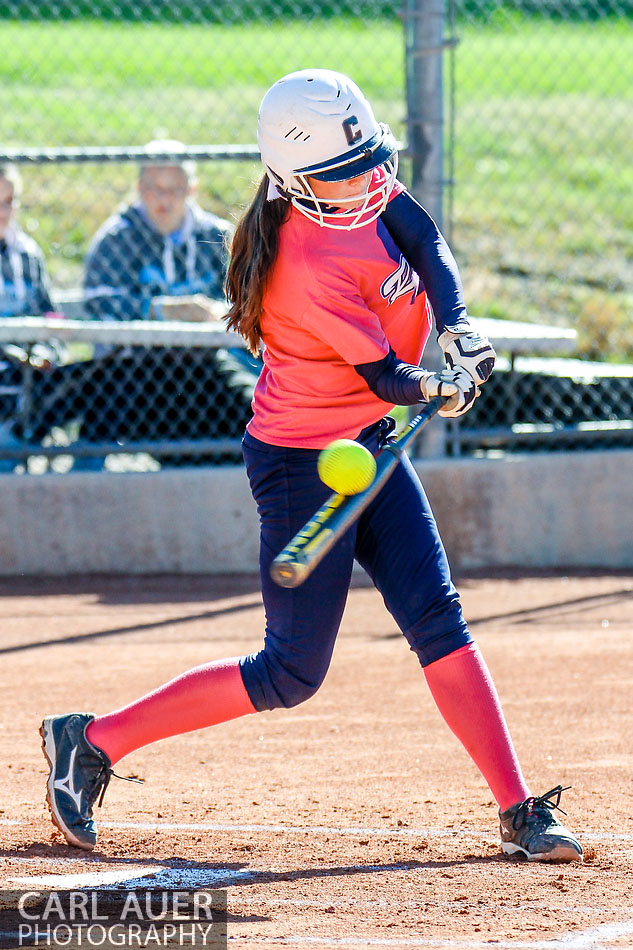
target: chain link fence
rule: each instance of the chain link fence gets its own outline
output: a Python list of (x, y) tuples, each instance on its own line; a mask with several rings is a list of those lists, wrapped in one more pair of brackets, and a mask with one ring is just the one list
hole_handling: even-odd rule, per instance
[[(577, 328), (577, 352), (536, 358), (501, 355), (498, 370), (471, 413), (449, 430), (448, 452), (461, 453), (630, 444), (633, 407), (633, 170), (630, 161), (633, 89), (633, 3), (627, 0), (407, 0), (270, 3), (198, 0), (0, 0), (0, 67), (6, 106), (0, 113), (0, 153), (16, 159), (22, 182), (14, 184), (14, 215), (27, 238), (38, 243), (50, 276), (50, 308), (74, 318), (205, 319), (200, 297), (218, 297), (224, 238), (250, 197), (260, 172), (254, 145), (256, 109), (265, 90), (280, 74), (313, 64), (351, 74), (408, 148), (402, 164), (402, 178), (420, 191), (416, 161), (428, 163), (438, 136), (442, 144), (440, 198), (444, 228), (459, 261), (470, 309), (476, 316)], [(96, 457), (108, 447), (148, 448), (158, 464), (189, 458), (235, 460), (232, 445), (248, 417), (248, 395), (258, 368), (232, 347), (210, 351), (205, 362), (198, 349), (100, 347), (71, 341), (55, 348), (5, 348), (0, 371), (0, 463), (5, 445), (5, 470), (26, 458), (25, 440), (59, 447), (78, 438), (71, 452)], [(199, 260), (186, 241), (147, 278), (138, 312), (109, 310), (108, 292), (134, 254), (123, 242), (120, 260), (110, 258), (114, 280), (89, 275), (90, 251), (118, 223), (111, 217), (137, 203), (148, 157), (175, 140), (198, 165), (183, 167), (185, 182), (162, 179), (149, 169), (149, 199), (169, 206), (190, 184), (205, 227), (212, 229), (216, 259)], [(36, 254), (30, 244), (19, 282), (3, 271), (4, 316), (36, 311), (24, 301)], [(423, 102), (416, 99), (415, 64), (440, 57), (439, 78)], [(185, 295), (191, 311), (163, 311), (151, 300)], [(432, 112), (436, 124), (429, 134), (424, 122)], [(184, 388), (191, 396), (176, 403)]]
[(578, 331), (575, 358), (523, 359), (501, 369), (461, 425), (461, 448), (570, 448), (630, 444), (633, 409), (633, 169), (629, 158), (633, 119), (633, 5), (627, 0), (455, 0), (449, 8), (447, 33), (459, 41), (450, 54), (451, 135), (448, 234), (460, 264), (469, 306), (480, 316), (571, 326)]

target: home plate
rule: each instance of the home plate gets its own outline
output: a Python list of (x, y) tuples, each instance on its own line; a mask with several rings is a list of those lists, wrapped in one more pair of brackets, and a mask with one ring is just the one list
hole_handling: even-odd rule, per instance
[(9, 883), (24, 886), (62, 889), (103, 888), (122, 886), (128, 889), (147, 886), (151, 883), (152, 887), (162, 889), (194, 889), (200, 887), (225, 887), (253, 880), (257, 875), (251, 870), (225, 870), (221, 868), (170, 868), (157, 865), (138, 868), (138, 867), (82, 874), (48, 874), (26, 877), (14, 877), (9, 879)]
[(24, 877), (9, 878), (9, 883), (24, 886), (36, 886), (69, 889), (88, 887), (101, 887), (123, 883), (128, 881), (144, 879), (165, 870), (161, 865), (145, 867), (141, 873), (139, 868), (127, 868), (98, 872), (67, 874), (47, 874)]

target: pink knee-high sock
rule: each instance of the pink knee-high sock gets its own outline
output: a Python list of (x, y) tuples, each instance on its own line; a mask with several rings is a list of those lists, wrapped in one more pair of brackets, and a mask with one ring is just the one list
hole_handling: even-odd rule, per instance
[(238, 657), (199, 666), (188, 671), (125, 707), (94, 719), (85, 731), (88, 740), (107, 755), (113, 764), (135, 749), (160, 739), (209, 726), (255, 712), (242, 680)]
[(450, 728), (461, 742), (485, 778), (501, 810), (527, 798), (530, 794), (514, 749), (497, 693), (488, 668), (475, 643), (471, 643), (423, 668), (425, 676), (439, 710)]

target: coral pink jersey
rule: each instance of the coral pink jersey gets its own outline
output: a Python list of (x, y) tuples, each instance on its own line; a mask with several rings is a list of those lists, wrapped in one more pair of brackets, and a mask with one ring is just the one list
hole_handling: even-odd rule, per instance
[[(264, 346), (264, 366), (255, 390), (253, 402), (254, 416), (247, 428), (253, 437), (274, 445), (320, 449), (337, 438), (353, 438), (392, 408), (373, 393), (353, 365), (378, 361), (387, 355), (391, 346), (398, 358), (417, 366), (431, 327), (431, 311), (417, 275), (400, 253), (380, 219), (351, 232), (322, 228), (293, 208), (288, 221), (280, 228), (278, 256), (264, 296), (261, 323)], [(390, 197), (405, 189), (397, 182)]]

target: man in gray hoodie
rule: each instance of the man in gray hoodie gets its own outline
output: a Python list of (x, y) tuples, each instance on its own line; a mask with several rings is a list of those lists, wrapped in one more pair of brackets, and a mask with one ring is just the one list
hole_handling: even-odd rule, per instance
[[(223, 287), (231, 228), (228, 222), (200, 208), (194, 199), (197, 181), (194, 163), (175, 156), (148, 161), (140, 167), (137, 201), (110, 217), (95, 235), (87, 255), (84, 288), (85, 315), (96, 320), (170, 320), (203, 321), (221, 319), (226, 309)], [(49, 406), (43, 422), (61, 424), (71, 418), (81, 419), (80, 439), (86, 442), (172, 441), (229, 438), (239, 440), (251, 415), (250, 401), (260, 365), (240, 351), (175, 347), (139, 349), (98, 347), (91, 362), (63, 367), (64, 402)], [(148, 143), (148, 155), (184, 151), (181, 143), (167, 140)], [(77, 468), (103, 468), (103, 460), (78, 459)], [(176, 464), (179, 458), (156, 454), (163, 464)], [(237, 454), (226, 460), (239, 461)]]
[[(223, 284), (227, 260), (226, 244), (232, 230), (228, 222), (200, 208), (194, 199), (197, 183), (194, 162), (177, 159), (141, 165), (138, 183), (138, 200), (106, 221), (97, 233), (88, 252), (85, 280), (85, 310), (94, 319), (158, 319), (211, 318), (219, 311), (212, 303), (224, 300)], [(149, 143), (148, 152), (160, 153), (185, 147), (174, 141)], [(194, 304), (188, 298), (197, 295)]]

